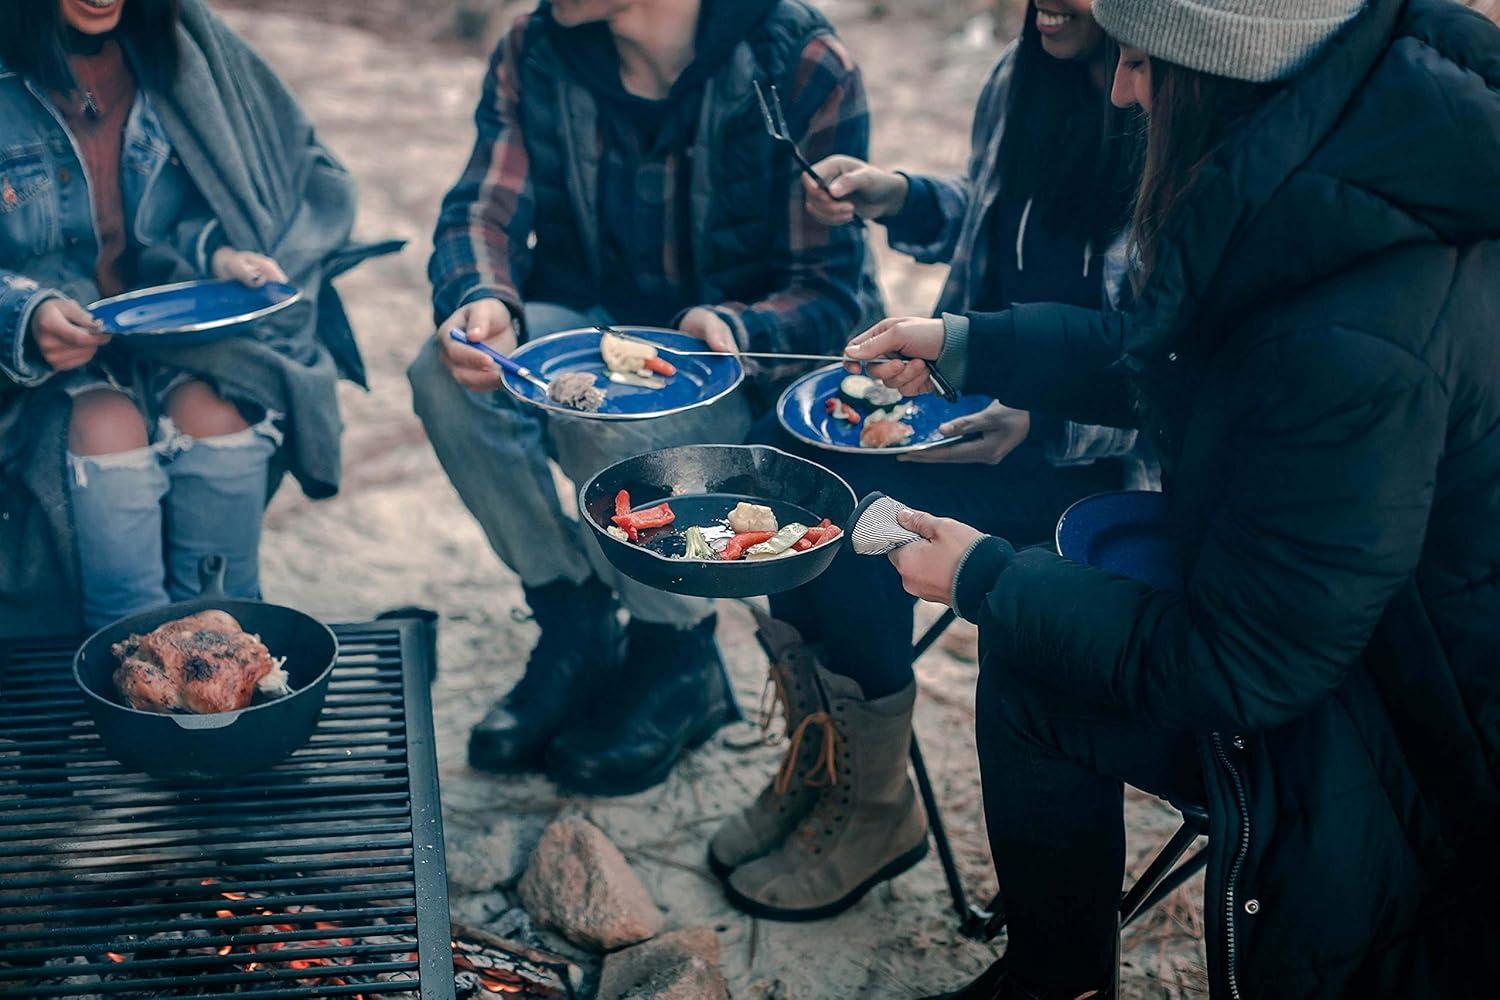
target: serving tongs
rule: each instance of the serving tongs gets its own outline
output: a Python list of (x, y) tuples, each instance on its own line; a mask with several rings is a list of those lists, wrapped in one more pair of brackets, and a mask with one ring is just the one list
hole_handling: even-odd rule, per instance
[[(859, 363), (862, 371), (869, 362), (851, 358), (844, 355), (830, 355), (770, 352), (739, 351), (732, 356), (742, 358), (786, 362), (810, 362)], [(725, 357), (725, 353), (708, 350), (684, 350), (671, 347), (606, 326), (600, 325), (595, 329), (627, 341), (652, 347), (662, 352), (685, 357)], [(956, 402), (961, 395), (932, 362), (926, 362), (935, 389), (948, 403)]]
[(798, 164), (802, 172), (812, 179), (825, 193), (833, 196), (828, 184), (807, 159), (787, 126), (777, 89), (773, 83), (767, 85), (770, 95), (768, 100), (766, 93), (757, 79), (752, 83), (768, 134), (776, 142), (786, 146)]

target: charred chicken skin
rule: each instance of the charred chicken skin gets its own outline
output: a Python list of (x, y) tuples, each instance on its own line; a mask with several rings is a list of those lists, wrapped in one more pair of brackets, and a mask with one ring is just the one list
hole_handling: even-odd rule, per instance
[(236, 619), (223, 611), (209, 610), (161, 625), (145, 636), (133, 635), (111, 648), (121, 662), (112, 679), (129, 706), (139, 710), (164, 714), (178, 712), (205, 714), (240, 710), (249, 706), (257, 689), (272, 695), (289, 694), (286, 673), (257, 636), (245, 633)]

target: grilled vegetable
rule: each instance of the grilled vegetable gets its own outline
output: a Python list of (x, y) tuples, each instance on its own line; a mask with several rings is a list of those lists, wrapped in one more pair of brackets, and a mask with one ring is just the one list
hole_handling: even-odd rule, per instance
[(807, 526), (795, 523), (783, 527), (768, 540), (750, 547), (746, 552), (746, 559), (774, 558), (790, 553), (796, 543), (806, 536), (809, 530)]
[(683, 558), (690, 559), (716, 559), (717, 555), (707, 540), (702, 528), (698, 526), (690, 526), (684, 534), (686, 545), (686, 551)]
[(839, 386), (839, 395), (849, 402), (854, 403), (865, 402), (869, 391), (878, 384), (876, 379), (860, 374), (851, 374), (842, 379)]
[(879, 380), (865, 375), (854, 374), (845, 377), (840, 383), (839, 394), (847, 401), (853, 403), (862, 403), (877, 407), (889, 406), (899, 402), (901, 398), (900, 391), (889, 387)]
[(720, 558), (726, 561), (734, 561), (743, 557), (747, 548), (766, 542), (775, 535), (772, 531), (737, 533), (729, 542), (721, 553)]
[(644, 367), (653, 374), (668, 378), (675, 376), (677, 371), (674, 365), (658, 356), (647, 358), (644, 363)]
[(843, 420), (856, 425), (860, 423), (860, 415), (841, 400), (830, 396), (825, 402), (825, 408), (831, 417), (838, 420)]
[(612, 519), (617, 526), (627, 529), (633, 527), (638, 530), (665, 526), (674, 522), (675, 515), (666, 501), (645, 510), (615, 515)]

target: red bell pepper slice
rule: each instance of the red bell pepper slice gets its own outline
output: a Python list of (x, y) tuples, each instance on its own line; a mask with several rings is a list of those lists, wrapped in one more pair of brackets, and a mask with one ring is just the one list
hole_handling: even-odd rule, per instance
[(721, 554), (721, 558), (727, 561), (734, 561), (743, 557), (746, 550), (755, 545), (763, 543), (771, 539), (775, 532), (748, 532), (735, 535), (730, 540)]
[(675, 521), (675, 515), (666, 501), (656, 506), (641, 511), (618, 514), (612, 519), (613, 523), (625, 530), (629, 535), (632, 530), (636, 531), (667, 526)]
[(617, 493), (615, 500), (615, 517), (620, 517), (628, 515), (631, 510), (631, 506), (629, 492), (622, 490)]

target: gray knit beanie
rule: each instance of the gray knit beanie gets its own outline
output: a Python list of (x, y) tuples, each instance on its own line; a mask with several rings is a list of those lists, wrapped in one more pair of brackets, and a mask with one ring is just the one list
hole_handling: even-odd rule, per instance
[(1254, 82), (1278, 81), (1295, 73), (1314, 57), (1320, 48), (1365, 6), (1365, 0), (1093, 0), (1093, 16), (1108, 34), (1124, 45), (1145, 51), (1148, 55), (1206, 73)]

